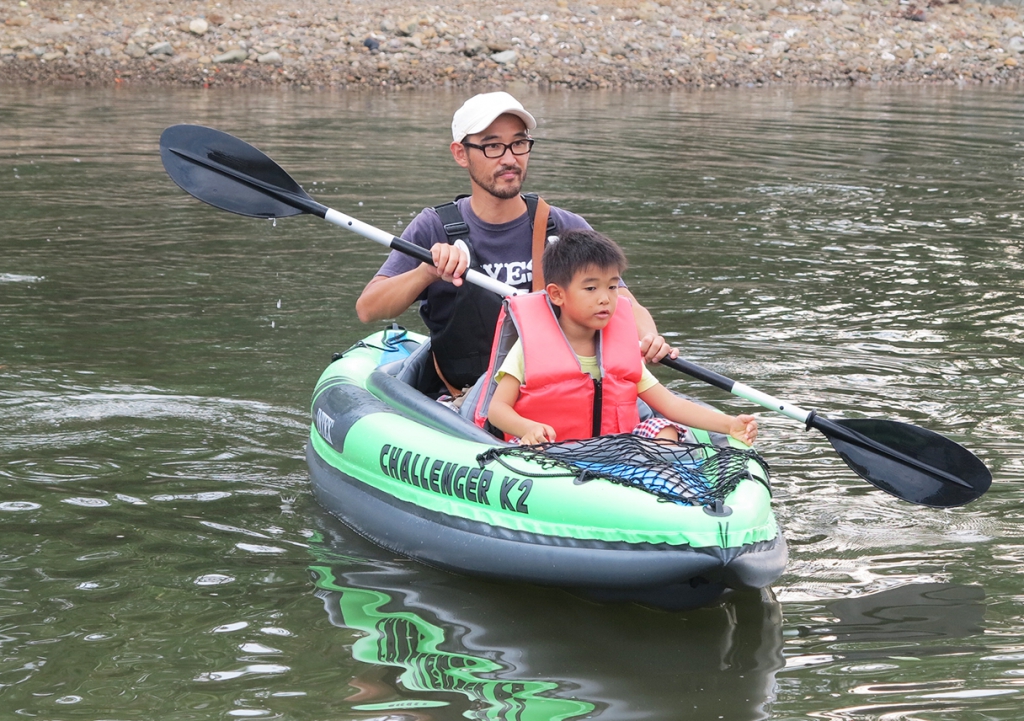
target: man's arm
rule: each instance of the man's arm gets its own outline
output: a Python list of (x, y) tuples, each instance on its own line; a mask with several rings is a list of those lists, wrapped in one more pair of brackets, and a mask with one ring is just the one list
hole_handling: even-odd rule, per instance
[(468, 264), (468, 259), (457, 247), (446, 243), (438, 243), (431, 248), (434, 265), (421, 263), (411, 270), (391, 277), (378, 275), (371, 279), (356, 302), (357, 315), (362, 322), (367, 323), (398, 317), (414, 303), (428, 286), (439, 279), (459, 285), (463, 282), (461, 277)]
[(624, 287), (619, 287), (619, 295), (628, 298), (631, 302), (632, 311), (640, 340), (640, 351), (647, 363), (656, 363), (666, 356), (673, 358), (678, 357), (678, 350), (671, 347), (658, 332), (653, 317), (647, 309), (639, 303), (628, 289)]
[(430, 272), (425, 272), (422, 264), (412, 270), (396, 276), (390, 277), (378, 275), (373, 277), (365, 287), (356, 302), (356, 312), (361, 322), (367, 323), (396, 318), (409, 308), (427, 286), (435, 280), (437, 276)]

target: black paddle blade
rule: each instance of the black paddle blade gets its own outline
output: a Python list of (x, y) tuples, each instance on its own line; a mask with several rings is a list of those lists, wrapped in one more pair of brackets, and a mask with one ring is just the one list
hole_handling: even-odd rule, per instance
[[(934, 432), (910, 424), (878, 419), (848, 419), (828, 420), (818, 417), (811, 424), (822, 431), (845, 462), (860, 476), (881, 490), (913, 503), (935, 507), (954, 507), (971, 502), (987, 491), (992, 481), (991, 473), (979, 458), (960, 445)], [(865, 438), (866, 444), (838, 436), (847, 436), (843, 428)]]
[(241, 215), (263, 218), (282, 218), (308, 212), (302, 205), (302, 199), (316, 204), (289, 175), (269, 157), (251, 145), (229, 134), (210, 128), (194, 125), (176, 125), (167, 128), (160, 137), (161, 158), (166, 171), (178, 186), (194, 197), (217, 208)]

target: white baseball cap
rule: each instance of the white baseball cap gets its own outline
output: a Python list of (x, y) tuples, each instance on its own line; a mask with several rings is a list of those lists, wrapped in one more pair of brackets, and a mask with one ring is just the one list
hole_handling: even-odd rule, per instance
[(459, 142), (469, 135), (483, 131), (500, 116), (504, 114), (512, 114), (523, 120), (528, 130), (536, 128), (537, 124), (535, 119), (511, 94), (501, 91), (475, 95), (467, 100), (453, 116), (452, 125), (453, 141)]

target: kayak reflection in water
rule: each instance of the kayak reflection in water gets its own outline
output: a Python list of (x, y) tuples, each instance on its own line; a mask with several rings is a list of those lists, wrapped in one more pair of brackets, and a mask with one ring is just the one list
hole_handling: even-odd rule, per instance
[(781, 608), (768, 592), (736, 594), (721, 604), (684, 613), (667, 613), (629, 604), (593, 604), (556, 589), (496, 584), (449, 575), (415, 564), (397, 562), (326, 519), (321, 530), (337, 538), (316, 540), (310, 545), (319, 560), (310, 570), (332, 625), (366, 634), (351, 644), (354, 659), (371, 666), (348, 682), (359, 691), (346, 699), (353, 710), (402, 712), (419, 719), (414, 710), (451, 705), (453, 711), (429, 718), (519, 719), (536, 720), (591, 718), (675, 718), (685, 708), (687, 719), (761, 720), (769, 718), (775, 691), (775, 673), (783, 666)]

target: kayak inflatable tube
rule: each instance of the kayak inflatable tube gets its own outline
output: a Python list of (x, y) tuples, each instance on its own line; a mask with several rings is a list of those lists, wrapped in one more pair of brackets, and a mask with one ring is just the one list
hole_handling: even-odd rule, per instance
[[(479, 463), (478, 456), (492, 448), (507, 445), (447, 406), (416, 390), (417, 382), (428, 372), (429, 342), (423, 335), (389, 329), (370, 336), (335, 359), (322, 374), (314, 391), (307, 457), (315, 497), (330, 513), (376, 545), (434, 567), (478, 577), (570, 588), (603, 600), (644, 600), (664, 606), (701, 605), (729, 590), (768, 588), (785, 570), (788, 550), (771, 508), (771, 493), (763, 468), (751, 461), (748, 474), (719, 505), (704, 507), (666, 502), (644, 490), (597, 478), (582, 482), (570, 475), (551, 477), (552, 471), (526, 459), (516, 458), (515, 472), (498, 462)], [(698, 431), (697, 442), (738, 445), (734, 439)]]

